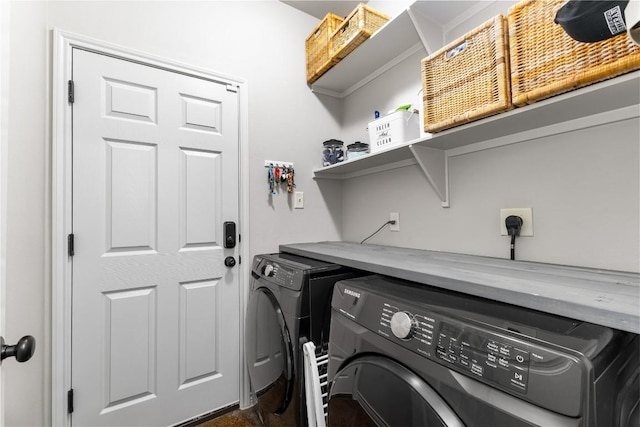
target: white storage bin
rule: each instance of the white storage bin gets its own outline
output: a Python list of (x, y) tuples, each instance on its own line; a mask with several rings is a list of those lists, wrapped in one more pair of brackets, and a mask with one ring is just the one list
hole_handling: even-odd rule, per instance
[(381, 118), (369, 123), (368, 128), (370, 143), (370, 152), (372, 153), (396, 146), (419, 137), (419, 114), (404, 110), (401, 110), (387, 115)]

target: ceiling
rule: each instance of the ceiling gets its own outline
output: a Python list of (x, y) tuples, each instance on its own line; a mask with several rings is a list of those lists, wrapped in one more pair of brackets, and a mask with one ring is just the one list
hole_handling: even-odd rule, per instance
[(279, 0), (282, 2), (302, 11), (319, 19), (323, 19), (328, 12), (334, 13), (336, 15), (344, 17), (348, 15), (357, 7), (359, 3), (367, 3), (366, 0), (361, 1), (341, 0), (322, 1), (314, 0)]
[(473, 11), (485, 6), (489, 6), (492, 2), (473, 0), (432, 0), (428, 1), (421, 1), (417, 4), (419, 5), (418, 10), (422, 10), (429, 18), (442, 26), (446, 26), (460, 16), (466, 16)]
[[(416, 11), (426, 16), (431, 20), (444, 27), (461, 17), (474, 13), (483, 8), (491, 5), (492, 1), (474, 0), (418, 0), (415, 4)], [(344, 17), (348, 15), (357, 7), (359, 3), (367, 3), (367, 0), (358, 1), (346, 0), (279, 0), (282, 2), (319, 19), (323, 19), (328, 12)]]

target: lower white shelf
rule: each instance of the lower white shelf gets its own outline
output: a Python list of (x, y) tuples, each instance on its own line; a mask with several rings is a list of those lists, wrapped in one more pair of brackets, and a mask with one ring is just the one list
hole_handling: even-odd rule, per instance
[[(447, 160), (450, 155), (469, 146), (477, 144), (478, 150), (527, 141), (542, 137), (629, 119), (640, 116), (640, 70), (544, 100), (531, 105), (493, 116), (438, 133), (429, 138), (423, 138), (410, 141), (402, 145), (330, 166), (313, 170), (315, 179), (337, 179), (342, 180), (416, 164), (423, 170), (432, 186), (445, 207), (449, 206)], [(477, 151), (470, 147), (466, 152)]]
[(383, 151), (374, 153), (329, 166), (316, 169), (313, 172), (315, 178), (330, 179), (348, 179), (368, 174), (404, 166), (415, 164), (414, 158), (409, 148), (409, 143)]

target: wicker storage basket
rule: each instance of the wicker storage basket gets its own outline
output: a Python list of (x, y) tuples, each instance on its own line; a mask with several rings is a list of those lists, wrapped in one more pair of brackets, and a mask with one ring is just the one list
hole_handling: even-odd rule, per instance
[(331, 36), (331, 45), (332, 57), (339, 60), (345, 57), (366, 40), (389, 20), (388, 16), (377, 11), (361, 3), (351, 12), (340, 26), (335, 30)]
[(498, 15), (481, 26), (437, 51), (422, 61), (422, 71), (424, 114), (424, 132), (436, 132), (508, 110), (512, 108), (509, 80), (508, 45), (507, 40), (507, 21), (504, 16)]
[(604, 41), (593, 43), (583, 43), (574, 40), (565, 33), (561, 26), (553, 23), (557, 10), (565, 4), (566, 0), (525, 0), (511, 7), (508, 14), (511, 70), (511, 79), (513, 103), (520, 107), (565, 92), (616, 76), (640, 68), (640, 47), (636, 46), (624, 33)]
[(307, 82), (311, 84), (314, 82), (338, 61), (330, 56), (330, 35), (343, 23), (343, 18), (329, 12), (305, 40), (307, 76)]

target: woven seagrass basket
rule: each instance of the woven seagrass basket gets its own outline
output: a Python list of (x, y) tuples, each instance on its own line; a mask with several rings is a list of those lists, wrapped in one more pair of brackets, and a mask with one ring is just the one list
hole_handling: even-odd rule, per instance
[(583, 43), (574, 40), (565, 33), (561, 26), (554, 23), (556, 12), (567, 0), (525, 0), (511, 7), (508, 12), (512, 95), (514, 105), (521, 106), (533, 103), (552, 96), (620, 75), (640, 68), (640, 48), (633, 43), (625, 33), (603, 41), (594, 43)]
[(339, 60), (344, 58), (366, 40), (389, 20), (388, 16), (369, 7), (362, 3), (353, 10), (331, 36), (331, 47), (332, 57)]
[(440, 131), (508, 110), (512, 108), (509, 80), (509, 73), (507, 31), (507, 21), (504, 16), (499, 15), (484, 24), (440, 49), (422, 61), (422, 74), (424, 110), (424, 131), (431, 133)]
[(331, 57), (330, 48), (330, 40), (331, 34), (343, 23), (343, 18), (329, 12), (305, 40), (306, 58), (307, 82), (310, 84), (314, 82), (328, 70), (339, 61)]

